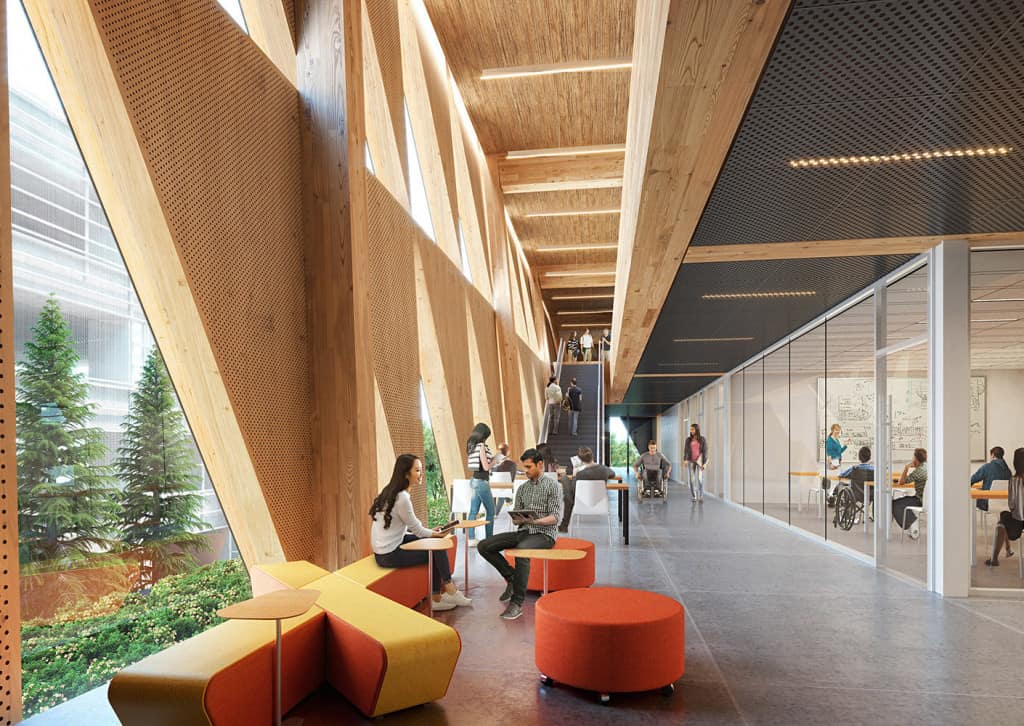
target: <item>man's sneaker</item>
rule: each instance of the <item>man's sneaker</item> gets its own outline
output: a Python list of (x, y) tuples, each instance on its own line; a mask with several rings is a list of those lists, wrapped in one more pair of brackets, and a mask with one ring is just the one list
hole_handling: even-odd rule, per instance
[(704, 500), (704, 496), (702, 495), (701, 494), (698, 498), (698, 502), (701, 502), (701, 504)]
[(501, 614), (500, 618), (507, 620), (514, 620), (519, 618), (523, 614), (520, 604), (510, 603), (504, 612)]
[(437, 612), (455, 609), (457, 605), (454, 601), (448, 600), (442, 595), (442, 598), (438, 601), (431, 600), (432, 611)]
[(919, 537), (919, 524), (915, 521), (911, 526), (908, 531), (908, 536), (913, 540), (917, 540)]
[(509, 601), (512, 595), (513, 591), (513, 584), (512, 580), (509, 580), (505, 589), (503, 593), (500, 595), (499, 600), (501, 602), (505, 602)]
[(465, 596), (463, 593), (456, 590), (454, 593), (443, 592), (442, 597), (442, 601), (451, 602), (458, 606), (467, 606), (472, 604), (472, 599)]

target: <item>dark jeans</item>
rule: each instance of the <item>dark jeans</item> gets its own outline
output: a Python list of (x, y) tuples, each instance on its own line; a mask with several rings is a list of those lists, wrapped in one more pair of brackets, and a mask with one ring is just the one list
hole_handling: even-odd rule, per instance
[[(399, 547), (387, 554), (374, 554), (375, 560), (380, 567), (393, 568), (411, 567), (428, 564), (428, 552), (404, 550)], [(432, 592), (436, 594), (440, 592), (443, 585), (451, 581), (451, 575), (447, 552), (443, 551), (436, 551), (433, 557)], [(419, 539), (415, 535), (405, 534), (402, 544)]]
[(478, 553), (497, 570), (505, 580), (513, 583), (512, 603), (520, 605), (524, 602), (530, 569), (530, 560), (525, 558), (515, 558), (515, 568), (510, 566), (501, 552), (506, 549), (516, 548), (525, 549), (551, 549), (556, 541), (546, 534), (532, 534), (526, 529), (513, 532), (500, 533), (479, 542), (477, 546)]
[[(904, 514), (905, 509), (910, 506), (921, 507), (922, 503), (921, 499), (915, 496), (906, 496), (892, 501), (892, 512), (894, 520), (902, 527)], [(918, 516), (913, 512), (906, 513), (906, 528), (909, 529), (916, 520)]]

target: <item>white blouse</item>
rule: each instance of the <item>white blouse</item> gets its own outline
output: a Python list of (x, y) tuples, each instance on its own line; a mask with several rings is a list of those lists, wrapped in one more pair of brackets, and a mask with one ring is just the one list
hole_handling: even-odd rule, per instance
[(375, 554), (387, 554), (392, 552), (400, 546), (407, 531), (419, 538), (431, 537), (434, 533), (431, 529), (424, 527), (414, 512), (409, 491), (402, 491), (397, 496), (391, 512), (391, 527), (385, 527), (384, 517), (385, 513), (381, 510), (375, 514), (371, 529), (371, 540), (372, 548)]

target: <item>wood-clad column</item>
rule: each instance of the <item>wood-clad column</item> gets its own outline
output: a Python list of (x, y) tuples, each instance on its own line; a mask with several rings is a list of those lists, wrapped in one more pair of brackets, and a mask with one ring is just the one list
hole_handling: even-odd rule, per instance
[(0, 724), (7, 726), (21, 720), (22, 691), (21, 686), (20, 615), (15, 428), (15, 400), (11, 209), (10, 179), (9, 114), (6, 13), (0, 17)]
[(307, 281), (310, 365), (313, 387), (312, 424), (314, 476), (319, 485), (323, 522), (322, 563), (331, 569), (359, 558), (369, 550), (369, 519), (366, 513), (377, 490), (374, 383), (370, 341), (367, 272), (369, 260), (366, 195), (364, 98), (360, 0), (301, 0), (297, 4), (298, 86), (301, 99), (307, 244)]

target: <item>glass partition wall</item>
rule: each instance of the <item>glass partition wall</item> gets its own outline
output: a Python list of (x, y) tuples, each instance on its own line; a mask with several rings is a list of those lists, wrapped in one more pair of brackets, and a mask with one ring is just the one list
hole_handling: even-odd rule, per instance
[[(1024, 393), (1024, 250), (972, 251), (970, 287), (971, 308), (970, 325), (971, 365), (971, 478), (983, 491), (971, 493), (972, 498), (982, 495), (993, 498), (975, 499), (972, 508), (974, 540), (971, 550), (971, 585), (978, 588), (1023, 589), (1024, 583), (1018, 563), (1021, 540), (1009, 544), (1014, 556), (1007, 557), (1005, 545), (998, 554), (998, 566), (985, 565), (993, 555), (993, 545), (1002, 512), (1010, 510), (1004, 482), (1015, 469), (1015, 451), (1024, 446), (1019, 400)], [(996, 460), (1000, 449), (1009, 472)]]
[[(729, 459), (726, 481), (730, 501), (837, 544), (921, 582), (927, 581), (928, 503), (900, 499), (921, 494), (913, 479), (926, 477), (927, 461), (916, 476), (908, 467), (903, 486), (891, 486), (914, 456), (914, 450), (928, 447), (928, 266), (919, 265), (902, 276), (880, 286), (885, 296), (870, 290), (746, 364), (703, 391), (712, 405), (716, 390), (729, 393), (728, 405), (711, 406), (723, 413), (729, 448), (720, 453)], [(878, 421), (879, 400), (884, 400), (891, 417)], [(893, 519), (893, 499), (899, 520)]]

